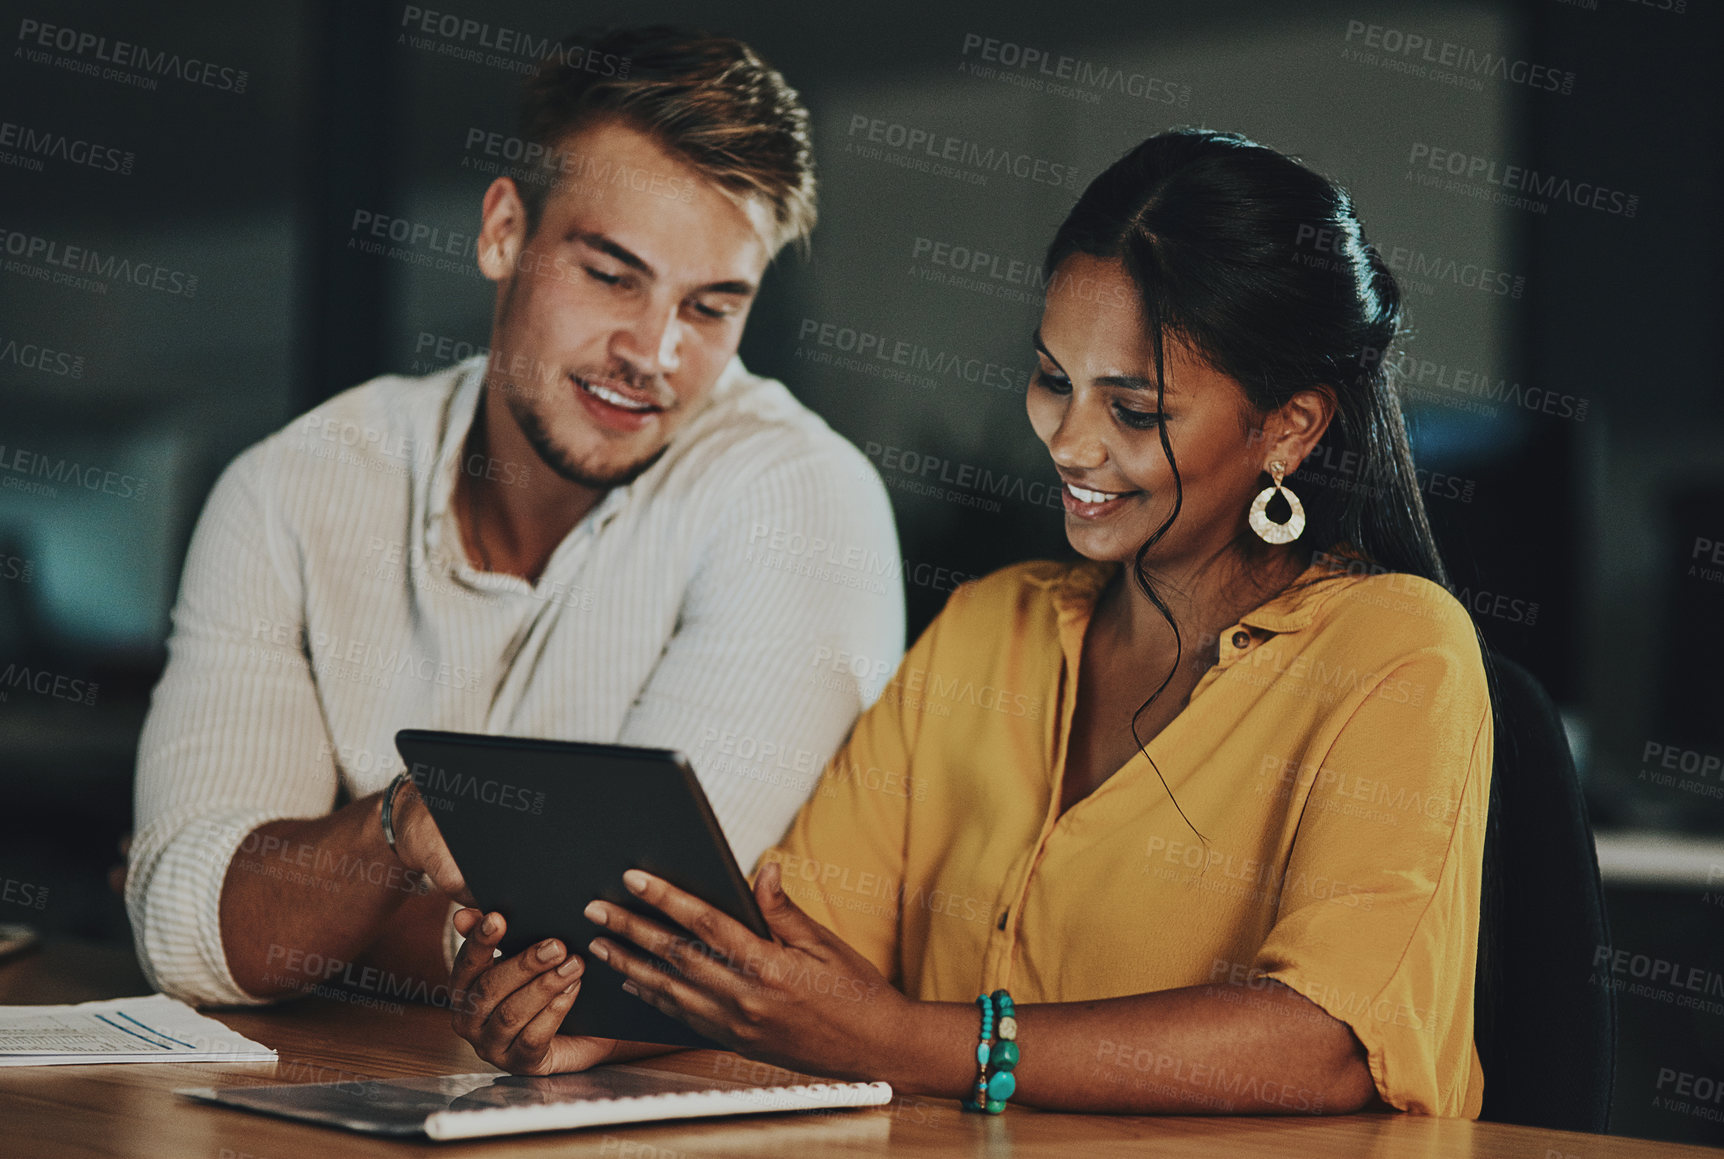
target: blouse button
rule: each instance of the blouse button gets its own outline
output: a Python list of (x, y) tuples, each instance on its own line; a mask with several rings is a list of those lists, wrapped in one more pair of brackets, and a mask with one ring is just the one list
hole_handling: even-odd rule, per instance
[(1231, 638), (1231, 642), (1234, 648), (1243, 650), (1250, 645), (1251, 638), (1248, 632), (1241, 630), (1235, 632)]

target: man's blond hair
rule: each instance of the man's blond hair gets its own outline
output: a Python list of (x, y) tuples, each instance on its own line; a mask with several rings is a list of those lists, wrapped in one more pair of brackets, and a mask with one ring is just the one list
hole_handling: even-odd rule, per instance
[[(645, 133), (727, 193), (760, 200), (771, 211), (770, 253), (792, 240), (804, 247), (816, 221), (816, 195), (808, 114), (795, 90), (747, 44), (732, 38), (663, 25), (578, 32), (564, 39), (524, 86), (519, 108), (520, 135), (541, 148), (542, 165), (550, 172), (560, 167), (562, 148), (572, 134), (600, 120), (617, 119)], [(549, 183), (531, 179), (517, 183), (527, 208), (529, 227), (536, 227)]]

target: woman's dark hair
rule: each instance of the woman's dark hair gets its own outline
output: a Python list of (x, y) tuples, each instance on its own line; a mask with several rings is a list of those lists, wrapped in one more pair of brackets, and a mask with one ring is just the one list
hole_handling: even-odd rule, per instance
[[(1170, 339), (1239, 383), (1257, 416), (1274, 410), (1301, 390), (1318, 389), (1334, 399), (1335, 413), (1324, 435), (1291, 482), (1308, 514), (1302, 549), (1332, 566), (1312, 584), (1361, 572), (1408, 573), (1450, 586), (1421, 497), (1394, 370), (1394, 348), (1402, 330), (1401, 295), (1395, 277), (1364, 235), (1346, 191), (1287, 155), (1233, 133), (1179, 129), (1150, 136), (1094, 179), (1062, 224), (1048, 250), (1043, 272), (1052, 288), (1062, 262), (1077, 253), (1120, 262), (1135, 285), (1153, 346), (1159, 411)], [(1178, 672), (1182, 651), (1179, 628), (1146, 571), (1145, 558), (1178, 518), (1184, 491), (1164, 424), (1158, 428), (1175, 483), (1173, 509), (1135, 555), (1134, 580), (1176, 633), (1175, 665), (1138, 713), (1146, 710)], [(1244, 528), (1231, 546), (1247, 564), (1266, 559), (1271, 547)], [(1487, 865), (1484, 910), (1491, 916), (1496, 876)], [(1489, 922), (1481, 921), (1481, 964), (1487, 957)]]
[[(1182, 129), (1157, 134), (1141, 143), (1092, 181), (1050, 244), (1044, 269), (1051, 283), (1061, 262), (1076, 253), (1120, 261), (1135, 284), (1149, 324), (1159, 395), (1168, 337), (1180, 341), (1215, 369), (1238, 381), (1256, 412), (1273, 411), (1301, 390), (1319, 389), (1333, 396), (1337, 410), (1322, 440), (1291, 484), (1312, 482), (1299, 491), (1308, 518), (1303, 543), (1329, 553), (1347, 545), (1369, 564), (1446, 584), (1447, 578), (1420, 496), (1390, 355), (1401, 329), (1401, 297), (1394, 276), (1365, 239), (1346, 192), (1290, 157), (1236, 134)], [(1142, 568), (1143, 556), (1169, 529), (1182, 503), (1180, 476), (1163, 426), (1161, 436), (1175, 479), (1175, 509), (1138, 555), (1138, 581), (1158, 607), (1162, 606)], [(1248, 561), (1270, 549), (1248, 531), (1235, 544)]]

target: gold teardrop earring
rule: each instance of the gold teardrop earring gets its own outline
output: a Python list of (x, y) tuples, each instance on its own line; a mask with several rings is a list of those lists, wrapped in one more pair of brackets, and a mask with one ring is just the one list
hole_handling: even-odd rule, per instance
[[(1269, 468), (1274, 483), (1259, 493), (1252, 502), (1248, 515), (1248, 522), (1252, 530), (1263, 540), (1272, 544), (1286, 544), (1298, 538), (1305, 526), (1306, 518), (1302, 504), (1295, 494), (1281, 485), (1286, 470), (1284, 462), (1277, 460), (1270, 463)], [(1290, 518), (1284, 523), (1276, 523), (1267, 516), (1267, 507), (1270, 500), (1277, 492), (1285, 498), (1291, 509)]]

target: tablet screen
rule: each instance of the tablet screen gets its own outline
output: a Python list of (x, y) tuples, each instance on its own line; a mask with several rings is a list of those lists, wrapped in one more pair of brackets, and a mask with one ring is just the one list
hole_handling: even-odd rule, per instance
[(596, 897), (666, 923), (665, 916), (627, 892), (620, 879), (627, 868), (641, 868), (714, 905), (763, 937), (769, 936), (747, 883), (685, 758), (669, 750), (403, 729), (395, 742), (474, 897), (484, 909), (500, 912), (509, 923), (501, 950), (509, 956), (553, 936), (587, 960), (581, 989), (561, 1032), (717, 1050), (720, 1046), (620, 989), (623, 977), (585, 951), (589, 942), (604, 931), (583, 917), (584, 907)]

